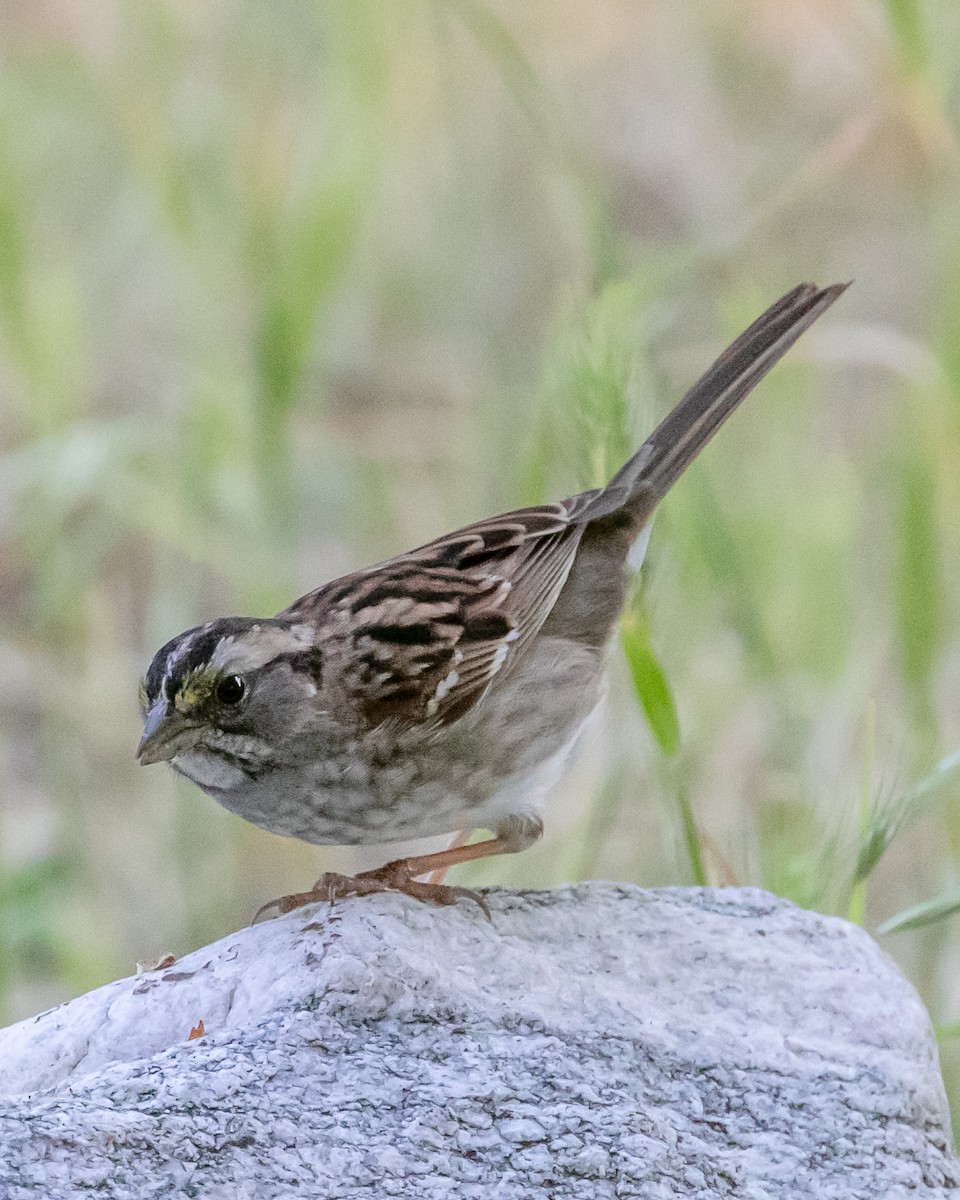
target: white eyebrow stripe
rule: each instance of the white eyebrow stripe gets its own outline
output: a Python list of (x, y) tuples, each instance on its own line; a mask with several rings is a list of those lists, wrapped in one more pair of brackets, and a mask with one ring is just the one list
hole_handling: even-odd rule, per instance
[(240, 636), (230, 634), (221, 639), (210, 659), (210, 667), (217, 671), (241, 674), (258, 668), (281, 656), (312, 648), (315, 640), (314, 631), (307, 625), (284, 627), (254, 625)]

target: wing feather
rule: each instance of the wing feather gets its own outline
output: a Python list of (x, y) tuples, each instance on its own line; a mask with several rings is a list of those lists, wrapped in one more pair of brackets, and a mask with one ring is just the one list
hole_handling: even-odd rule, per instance
[(517, 511), (461, 529), (389, 561), (338, 580), (302, 597), (280, 616), (308, 618), (320, 627), (326, 672), (332, 668), (367, 723), (389, 720), (406, 723), (432, 719), (445, 724), (457, 719), (479, 702), (495, 676), (513, 668), (553, 608), (573, 562), (583, 529), (559, 503)]

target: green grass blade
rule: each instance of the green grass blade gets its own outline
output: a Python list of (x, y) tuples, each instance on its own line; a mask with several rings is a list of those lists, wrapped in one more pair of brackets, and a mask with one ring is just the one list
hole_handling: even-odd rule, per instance
[(681, 818), (685, 844), (690, 860), (695, 885), (701, 887), (708, 886), (709, 881), (703, 855), (701, 836), (686, 786), (682, 782), (678, 787), (677, 799)]
[(636, 696), (656, 741), (665, 755), (672, 756), (678, 752), (681, 738), (679, 719), (674, 699), (665, 674), (650, 642), (649, 629), (635, 606), (624, 617), (621, 623), (621, 641), (629, 668)]
[(888, 794), (875, 800), (871, 805), (861, 829), (860, 845), (853, 876), (856, 885), (866, 880), (879, 863), (901, 830), (929, 809), (940, 797), (941, 790), (960, 777), (960, 750), (940, 760), (924, 778), (904, 792)]
[(884, 0), (884, 8), (886, 9), (899, 59), (910, 74), (924, 74), (929, 60), (928, 42), (921, 4), (916, 0)]
[(954, 892), (939, 898), (921, 903), (903, 910), (879, 926), (877, 930), (878, 935), (919, 928), (944, 919), (960, 911), (960, 892)]
[(904, 676), (914, 699), (918, 726), (933, 727), (929, 681), (937, 658), (942, 632), (939, 540), (935, 520), (937, 486), (929, 453), (909, 452), (903, 465), (898, 517), (899, 531), (895, 582), (896, 626), (900, 659)]
[(875, 758), (876, 704), (871, 701), (867, 715), (866, 741), (861, 778), (860, 815), (859, 827), (860, 851), (854, 874), (854, 883), (848, 908), (848, 920), (862, 926), (865, 917), (866, 901), (866, 880), (879, 859), (875, 856), (882, 853), (885, 848), (874, 835), (875, 829), (870, 822), (874, 807), (872, 801), (873, 794), (872, 778)]

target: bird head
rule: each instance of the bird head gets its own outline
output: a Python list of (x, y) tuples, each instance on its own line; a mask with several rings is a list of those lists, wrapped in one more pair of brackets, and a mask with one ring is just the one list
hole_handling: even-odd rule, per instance
[(165, 644), (154, 657), (140, 687), (140, 705), (145, 727), (136, 753), (141, 766), (168, 760), (178, 770), (183, 756), (199, 754), (263, 766), (269, 762), (277, 745), (302, 722), (291, 719), (306, 699), (317, 696), (320, 679), (320, 657), (311, 627), (287, 620), (232, 617), (218, 620), (186, 631)]

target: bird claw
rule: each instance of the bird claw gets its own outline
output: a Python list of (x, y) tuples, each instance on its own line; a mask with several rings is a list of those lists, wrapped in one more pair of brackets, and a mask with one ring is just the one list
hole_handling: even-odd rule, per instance
[(266, 913), (273, 909), (281, 916), (308, 904), (325, 901), (331, 904), (342, 898), (385, 892), (399, 892), (425, 903), (453, 905), (460, 899), (466, 899), (478, 904), (488, 920), (493, 920), (485, 898), (473, 890), (455, 886), (419, 881), (411, 875), (404, 860), (397, 860), (377, 869), (364, 872), (352, 877), (328, 871), (316, 881), (310, 891), (282, 896), (262, 906), (255, 915), (252, 923), (257, 924)]
[(453, 905), (460, 899), (470, 900), (479, 906), (487, 918), (491, 919), (490, 910), (483, 896), (471, 889), (461, 887), (418, 880), (410, 874), (402, 859), (371, 871), (365, 872), (356, 877), (356, 881), (373, 886), (370, 890), (399, 892), (426, 903)]

